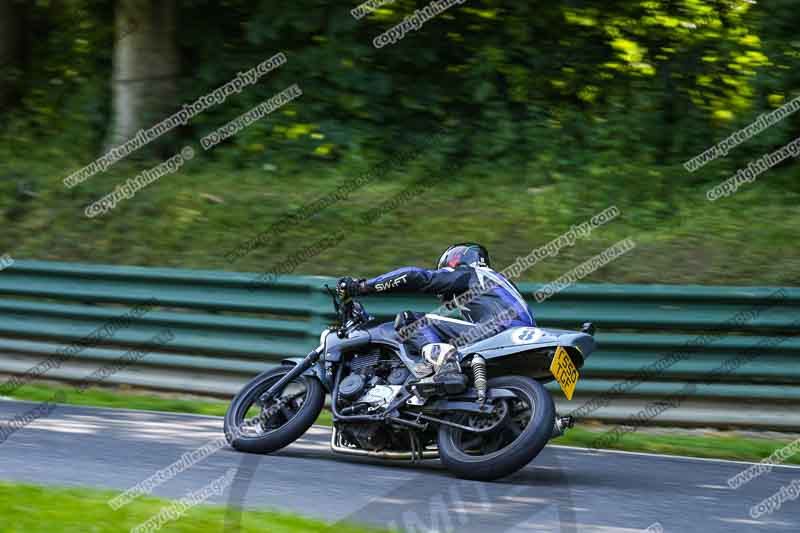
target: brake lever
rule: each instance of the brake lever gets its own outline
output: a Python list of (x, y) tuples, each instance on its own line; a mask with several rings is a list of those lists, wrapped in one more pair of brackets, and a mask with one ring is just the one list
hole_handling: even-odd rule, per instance
[(334, 290), (330, 288), (328, 284), (323, 285), (327, 291), (332, 298), (334, 306), (334, 308), (337, 313), (338, 314), (340, 310), (340, 306), (337, 294)]

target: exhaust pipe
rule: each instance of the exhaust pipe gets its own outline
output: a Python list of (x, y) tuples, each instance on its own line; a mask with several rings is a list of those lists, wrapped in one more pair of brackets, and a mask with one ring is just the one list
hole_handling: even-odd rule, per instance
[(419, 452), (416, 453), (399, 451), (374, 451), (351, 447), (344, 444), (335, 426), (332, 428), (331, 441), (331, 449), (336, 453), (347, 455), (393, 460), (412, 461), (420, 459), (437, 459), (439, 455), (437, 450), (423, 450), (419, 458)]
[(554, 439), (562, 436), (566, 433), (567, 429), (574, 427), (575, 419), (571, 416), (562, 417), (556, 418), (552, 434), (550, 439)]

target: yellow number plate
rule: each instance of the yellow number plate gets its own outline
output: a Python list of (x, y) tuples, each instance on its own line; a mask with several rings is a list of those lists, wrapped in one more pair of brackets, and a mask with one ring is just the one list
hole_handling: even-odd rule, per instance
[(558, 382), (561, 388), (565, 394), (568, 400), (571, 400), (579, 377), (578, 371), (566, 350), (562, 347), (558, 347), (554, 356), (550, 369), (551, 372)]

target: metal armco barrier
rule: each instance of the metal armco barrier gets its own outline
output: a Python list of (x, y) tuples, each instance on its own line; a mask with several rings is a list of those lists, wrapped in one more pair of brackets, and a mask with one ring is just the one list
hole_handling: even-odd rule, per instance
[[(319, 333), (332, 318), (331, 302), (321, 287), (332, 278), (289, 276), (268, 285), (252, 283), (257, 274), (29, 261), (19, 261), (0, 273), (0, 373), (20, 375), (135, 306), (156, 298), (159, 304), (127, 327), (119, 328), (100, 344), (85, 346), (78, 354), (49, 370), (40, 379), (76, 381), (122, 356), (128, 348), (147, 346), (147, 341), (168, 327), (175, 337), (134, 365), (108, 377), (106, 382), (158, 389), (230, 396), (249, 378), (288, 356), (302, 356), (317, 345)], [(548, 385), (562, 414), (578, 409), (583, 418), (623, 422), (653, 402), (672, 397), (689, 382), (698, 383), (693, 392), (649, 422), (654, 424), (789, 429), (800, 428), (800, 288), (777, 288), (583, 284), (572, 287), (537, 305), (532, 295), (541, 285), (520, 284), (540, 326), (578, 329), (584, 321), (596, 323), (599, 347), (582, 370), (574, 400), (567, 402), (556, 386)], [(434, 310), (439, 304), (433, 297), (365, 297), (363, 302), (370, 313), (387, 322), (401, 309)]]

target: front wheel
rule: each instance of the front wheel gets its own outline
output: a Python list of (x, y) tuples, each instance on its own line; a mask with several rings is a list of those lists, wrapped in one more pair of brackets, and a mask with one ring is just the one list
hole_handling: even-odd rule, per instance
[(271, 453), (289, 445), (303, 435), (315, 422), (324, 405), (324, 392), (321, 384), (316, 378), (302, 375), (289, 382), (278, 395), (265, 404), (261, 403), (261, 396), (283, 376), (291, 370), (290, 365), (277, 368), (261, 373), (243, 387), (241, 391), (233, 398), (224, 418), (224, 429), (227, 440), (237, 450), (254, 453)]
[[(507, 376), (489, 379), (488, 388), (500, 388), (512, 391), (516, 398), (500, 400), (508, 403), (503, 408), (505, 421), (495, 429), (487, 432), (475, 433), (445, 425), (440, 426), (438, 436), (438, 447), (441, 461), (449, 470), (459, 477), (472, 480), (489, 481), (507, 476), (521, 469), (540, 453), (552, 435), (555, 417), (555, 410), (552, 398), (542, 384), (531, 378), (520, 376)], [(466, 419), (461, 417), (455, 421), (465, 425)], [(470, 426), (480, 425), (480, 420)]]

